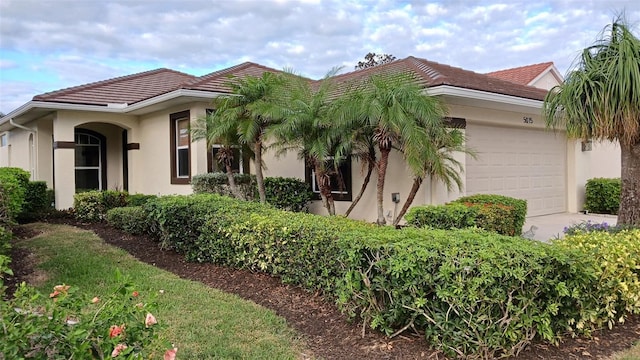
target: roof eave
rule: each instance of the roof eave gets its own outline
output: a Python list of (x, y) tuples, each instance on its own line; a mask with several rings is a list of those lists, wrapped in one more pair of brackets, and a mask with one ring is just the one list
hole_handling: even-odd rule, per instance
[(426, 93), (432, 96), (449, 96), (457, 98), (485, 101), (485, 102), (498, 103), (528, 109), (531, 111), (539, 111), (542, 109), (543, 101), (508, 95), (493, 93), (489, 92), (446, 85), (440, 85), (438, 86), (430, 87), (425, 89)]

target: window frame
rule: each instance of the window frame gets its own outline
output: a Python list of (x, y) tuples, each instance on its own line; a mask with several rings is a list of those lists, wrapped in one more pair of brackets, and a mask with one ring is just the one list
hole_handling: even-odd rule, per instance
[[(178, 128), (180, 121), (187, 121), (188, 129), (190, 128), (190, 110), (186, 110), (176, 113), (170, 114), (170, 160), (171, 164), (170, 168), (171, 174), (171, 184), (190, 184), (191, 178), (191, 137), (188, 131), (188, 144), (180, 146), (178, 138), (179, 134)], [(187, 148), (187, 175), (180, 176), (178, 172), (180, 167), (177, 161), (180, 161), (179, 150), (183, 150)]]
[[(345, 187), (344, 191), (334, 190), (332, 188), (332, 194), (334, 201), (352, 201), (353, 194), (352, 167), (352, 161), (351, 156), (346, 156), (344, 161), (339, 168)], [(315, 191), (314, 187), (316, 180), (315, 171), (312, 165), (305, 160), (305, 181), (310, 185), (313, 194), (312, 197), (315, 200), (321, 200), (319, 189)], [(334, 158), (331, 157), (324, 161), (332, 162)]]
[(8, 132), (5, 132), (0, 134), (0, 147), (7, 147), (9, 140), (8, 142), (9, 135), (8, 137)]

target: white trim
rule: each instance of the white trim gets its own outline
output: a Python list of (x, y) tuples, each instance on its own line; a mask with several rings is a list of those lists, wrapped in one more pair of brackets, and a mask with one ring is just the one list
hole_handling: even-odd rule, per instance
[(539, 74), (526, 85), (533, 86), (530, 84), (533, 84), (550, 72), (556, 79), (559, 84), (562, 84), (564, 81), (563, 77), (555, 66), (554, 64), (553, 64)]
[(495, 102), (512, 105), (522, 106), (537, 109), (542, 109), (543, 101), (523, 98), (509, 95), (499, 94), (476, 90), (457, 87), (446, 85), (442, 85), (425, 89), (426, 94), (433, 96), (445, 95), (462, 98)]

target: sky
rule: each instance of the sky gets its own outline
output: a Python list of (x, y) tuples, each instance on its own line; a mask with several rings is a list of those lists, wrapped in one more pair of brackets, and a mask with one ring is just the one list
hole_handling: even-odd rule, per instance
[(369, 52), (392, 54), (398, 59), (413, 56), (481, 73), (538, 63), (553, 61), (561, 74), (565, 74), (582, 50), (593, 43), (606, 25), (623, 12), (637, 35), (640, 29), (640, 0), (510, 0), (368, 1), (346, 0), (329, 1), (311, 0), (0, 0), (0, 112), (6, 114), (24, 104), (37, 94), (82, 84), (164, 67), (199, 76), (250, 60), (277, 69), (290, 68), (310, 78), (320, 78), (334, 66), (342, 66), (344, 71), (350, 71)]

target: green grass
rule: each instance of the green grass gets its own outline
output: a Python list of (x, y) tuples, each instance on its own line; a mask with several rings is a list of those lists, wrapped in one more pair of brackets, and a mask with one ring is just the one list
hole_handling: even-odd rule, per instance
[(628, 349), (615, 354), (608, 358), (607, 360), (640, 360), (640, 340), (636, 341), (632, 347)]
[[(38, 268), (46, 274), (41, 282), (34, 285), (45, 294), (51, 293), (52, 286), (63, 283), (79, 287), (80, 291), (92, 296), (104, 294), (118, 285), (115, 275), (117, 269), (132, 280), (142, 297), (153, 295), (157, 296), (158, 309), (156, 317), (168, 327), (161, 334), (161, 340), (168, 340), (178, 346), (178, 359), (297, 359), (304, 348), (293, 331), (286, 324), (284, 320), (271, 311), (253, 303), (198, 283), (182, 279), (170, 273), (140, 262), (122, 250), (108, 245), (91, 232), (63, 225), (31, 224), (30, 227), (43, 233), (32, 239), (21, 241), (19, 246), (27, 247), (36, 254), (39, 261)], [(156, 346), (161, 347), (160, 340)]]

